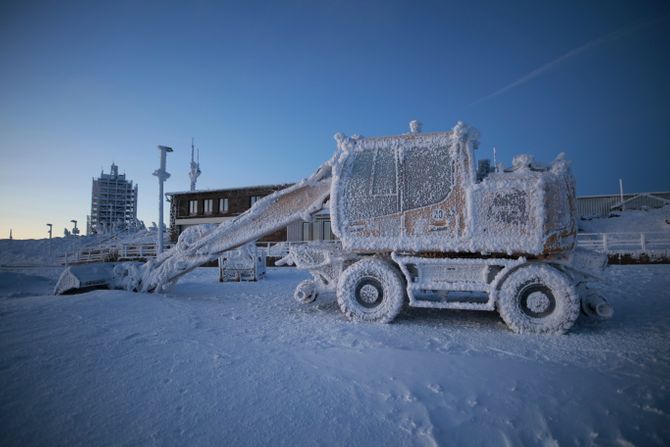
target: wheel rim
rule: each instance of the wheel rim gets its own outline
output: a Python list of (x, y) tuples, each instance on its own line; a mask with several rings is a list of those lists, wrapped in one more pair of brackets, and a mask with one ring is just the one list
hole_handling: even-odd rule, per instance
[(383, 300), (384, 295), (383, 292), (383, 287), (378, 279), (371, 277), (365, 277), (359, 281), (356, 287), (354, 295), (357, 303), (366, 308), (373, 308), (378, 306)]
[(556, 307), (556, 300), (553, 294), (549, 288), (542, 284), (530, 284), (523, 287), (519, 294), (519, 306), (522, 312), (528, 316), (534, 318), (543, 318), (552, 314)]

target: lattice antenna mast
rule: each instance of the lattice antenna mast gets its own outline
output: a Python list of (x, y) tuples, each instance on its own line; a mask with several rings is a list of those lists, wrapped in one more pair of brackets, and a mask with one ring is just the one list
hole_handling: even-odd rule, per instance
[(199, 167), (199, 149), (197, 155), (197, 162), (195, 156), (194, 140), (192, 137), (191, 151), (191, 155), (190, 170), (189, 175), (191, 183), (190, 184), (190, 191), (196, 191), (196, 185), (197, 179), (200, 175), (201, 171)]

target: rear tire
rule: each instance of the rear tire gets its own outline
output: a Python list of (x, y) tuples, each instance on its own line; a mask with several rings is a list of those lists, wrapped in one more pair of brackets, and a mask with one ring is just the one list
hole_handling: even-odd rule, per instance
[(339, 278), (337, 290), (337, 300), (342, 312), (350, 318), (354, 320), (389, 323), (396, 317), (402, 308), (405, 298), (405, 292), (404, 283), (398, 271), (389, 263), (377, 258), (370, 258), (358, 261), (346, 269)]
[(580, 300), (575, 288), (567, 275), (548, 265), (536, 264), (529, 264), (514, 271), (505, 279), (499, 292), (497, 305), (499, 313), (509, 328), (518, 333), (559, 334), (564, 333), (572, 327), (580, 312)]

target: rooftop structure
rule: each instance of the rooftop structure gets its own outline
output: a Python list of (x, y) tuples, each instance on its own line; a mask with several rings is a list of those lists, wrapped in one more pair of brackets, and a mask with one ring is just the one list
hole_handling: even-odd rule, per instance
[(194, 142), (192, 138), (191, 153), (191, 158), (189, 175), (191, 183), (190, 184), (190, 191), (196, 191), (196, 185), (197, 179), (200, 175), (202, 171), (200, 170), (199, 159), (199, 149), (197, 152), (197, 162), (195, 156), (195, 151)]
[(131, 181), (126, 179), (126, 174), (118, 174), (118, 166), (113, 163), (109, 175), (102, 171), (99, 178), (92, 181), (91, 213), (87, 220), (87, 234), (104, 233), (115, 229), (119, 230), (134, 227), (137, 223), (137, 208), (138, 186)]

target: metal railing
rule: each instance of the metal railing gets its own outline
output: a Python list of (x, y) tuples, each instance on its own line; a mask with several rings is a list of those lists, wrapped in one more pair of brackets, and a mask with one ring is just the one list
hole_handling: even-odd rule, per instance
[[(141, 244), (131, 244), (109, 245), (85, 248), (71, 253), (67, 252), (62, 256), (57, 259), (60, 264), (68, 264), (120, 261), (145, 260), (156, 256), (157, 247), (157, 243), (143, 243)], [(281, 241), (257, 242), (257, 247), (264, 251), (269, 258), (281, 258), (289, 254), (290, 245), (299, 245), (312, 242), (327, 243), (340, 243), (336, 240), (331, 241)], [(165, 244), (165, 250), (172, 248), (175, 244)]]
[(314, 241), (292, 241), (270, 242), (257, 242), (256, 245), (266, 252), (266, 256), (270, 258), (281, 258), (288, 255), (291, 246), (313, 243), (339, 244), (340, 240), (318, 240)]
[[(71, 253), (66, 253), (57, 260), (63, 264), (103, 262), (120, 261), (145, 260), (156, 256), (157, 250), (157, 243), (144, 243), (140, 244), (126, 244), (87, 248)], [(172, 248), (175, 244), (166, 244), (164, 248), (166, 250)]]
[(577, 246), (609, 254), (626, 254), (657, 253), (670, 252), (670, 232), (642, 232), (638, 233), (630, 232), (624, 233), (577, 233)]
[[(577, 246), (609, 254), (646, 253), (670, 253), (670, 232), (636, 233), (630, 232), (626, 233), (577, 233)], [(142, 243), (140, 244), (126, 244), (102, 246), (85, 248), (72, 253), (67, 253), (58, 259), (61, 264), (144, 260), (156, 256), (157, 243)], [(316, 241), (281, 241), (277, 242), (258, 242), (257, 246), (266, 252), (266, 256), (272, 258), (280, 258), (286, 256), (289, 252), (290, 246), (303, 244)], [(165, 244), (165, 250), (172, 248), (175, 244)], [(339, 241), (317, 241), (321, 243), (339, 243)]]

